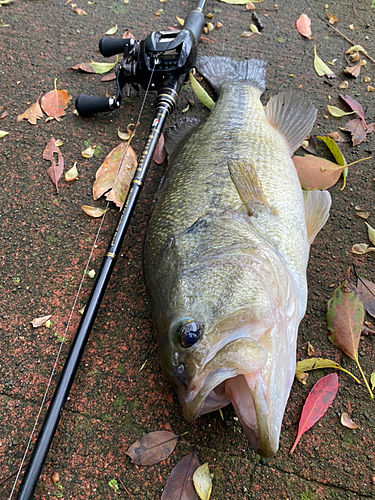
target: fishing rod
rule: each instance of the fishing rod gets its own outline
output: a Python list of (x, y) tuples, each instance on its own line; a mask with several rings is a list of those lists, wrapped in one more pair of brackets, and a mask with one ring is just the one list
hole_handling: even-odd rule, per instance
[(197, 7), (187, 16), (182, 30), (173, 31), (169, 30), (154, 31), (140, 42), (130, 38), (118, 39), (103, 37), (99, 43), (99, 49), (104, 57), (108, 57), (122, 52), (124, 56), (116, 75), (117, 94), (115, 98), (97, 97), (82, 94), (77, 97), (75, 105), (80, 116), (86, 117), (98, 112), (112, 111), (120, 107), (123, 94), (129, 96), (131, 86), (138, 91), (140, 85), (146, 90), (151, 89), (157, 91), (155, 105), (156, 111), (143, 152), (133, 178), (110, 243), (102, 261), (101, 266), (70, 349), (40, 431), (18, 492), (17, 500), (28, 500), (32, 497), (70, 390), (117, 258), (126, 233), (166, 119), (173, 110), (182, 84), (196, 62), (198, 42), (205, 24), (203, 10), (206, 0), (199, 0)]

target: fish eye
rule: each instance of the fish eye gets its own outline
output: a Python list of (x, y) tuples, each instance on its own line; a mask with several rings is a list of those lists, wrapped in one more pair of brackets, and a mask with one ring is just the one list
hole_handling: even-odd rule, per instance
[(188, 348), (192, 346), (200, 339), (201, 333), (201, 329), (199, 323), (191, 319), (189, 319), (182, 324), (179, 328), (180, 342), (183, 347)]

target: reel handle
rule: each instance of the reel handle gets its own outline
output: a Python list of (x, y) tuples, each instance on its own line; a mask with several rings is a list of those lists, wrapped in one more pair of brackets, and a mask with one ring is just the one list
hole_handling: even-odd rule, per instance
[(122, 39), (107, 37), (105, 36), (100, 39), (99, 44), (99, 49), (101, 53), (104, 57), (109, 57), (117, 54), (124, 53), (125, 48), (128, 43), (128, 39)]
[(115, 99), (111, 97), (99, 97), (91, 96), (84, 94), (80, 94), (75, 101), (75, 107), (81, 117), (88, 117), (95, 113), (100, 112), (104, 112), (113, 111), (117, 107)]

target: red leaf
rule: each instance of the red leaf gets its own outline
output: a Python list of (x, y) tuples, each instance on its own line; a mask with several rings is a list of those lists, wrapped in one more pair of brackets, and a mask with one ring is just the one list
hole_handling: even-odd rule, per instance
[(83, 63), (78, 63), (78, 64), (68, 69), (73, 70), (80, 70), (84, 72), (91, 73), (95, 73), (95, 71), (90, 62), (81, 62)]
[(363, 120), (365, 126), (367, 127), (364, 116), (364, 111), (362, 106), (354, 99), (350, 96), (348, 95), (344, 97), (344, 96), (340, 94), (340, 98), (348, 105), (351, 110), (357, 113), (359, 117)]
[(187, 455), (181, 460), (177, 464), (172, 471), (165, 485), (161, 500), (200, 500), (195, 490), (192, 479), (194, 472), (200, 465), (196, 452), (194, 451)]
[(345, 124), (345, 126), (342, 130), (350, 132), (352, 135), (352, 140), (353, 146), (359, 145), (362, 141), (363, 142), (366, 138), (367, 133), (366, 126), (363, 120), (359, 117), (352, 120), (351, 120)]
[(311, 19), (305, 14), (301, 14), (301, 15), (296, 22), (296, 25), (297, 29), (301, 35), (310, 39), (312, 39), (311, 34), (312, 34), (311, 29)]
[(105, 75), (101, 78), (101, 82), (106, 82), (111, 81), (116, 79), (116, 74), (114, 73), (110, 73)]
[[(51, 167), (47, 171), (48, 174), (52, 181), (56, 185), (57, 193), (59, 192), (58, 187), (58, 182), (63, 172), (64, 164), (64, 160), (61, 152), (59, 147), (55, 147), (56, 139), (52, 137), (46, 147), (43, 153), (43, 159), (51, 161)], [(58, 163), (56, 166), (55, 160), (53, 154), (58, 153)]]
[(66, 90), (58, 90), (56, 86), (56, 78), (55, 80), (55, 89), (49, 92), (43, 96), (41, 102), (41, 106), (44, 112), (49, 116), (57, 119), (65, 115), (65, 110), (70, 103), (71, 96), (69, 94)]
[(176, 435), (172, 432), (168, 431), (156, 431), (145, 435), (141, 439), (136, 441), (127, 451), (126, 454), (131, 457), (133, 463), (140, 465), (153, 465), (167, 458), (173, 451), (177, 443), (177, 439), (181, 436)]
[(304, 432), (311, 428), (325, 413), (335, 398), (338, 388), (338, 377), (337, 373), (332, 373), (322, 378), (316, 383), (306, 399), (302, 412), (299, 424), (297, 437), (293, 446), (289, 453), (292, 454)]
[(159, 165), (163, 163), (165, 159), (167, 154), (165, 149), (164, 140), (164, 136), (162, 133), (157, 144), (153, 157), (153, 161), (157, 164)]

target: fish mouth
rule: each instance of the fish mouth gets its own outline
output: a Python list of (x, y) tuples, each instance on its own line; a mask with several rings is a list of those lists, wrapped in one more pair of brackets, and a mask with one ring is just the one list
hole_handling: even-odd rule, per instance
[(267, 341), (270, 335), (265, 335), (266, 340), (262, 346), (264, 337), (256, 341), (248, 337), (235, 339), (229, 342), (205, 363), (204, 367), (191, 381), (181, 400), (183, 407), (183, 414), (188, 421), (192, 421), (201, 415), (218, 409), (232, 403), (242, 427), (253, 449), (261, 456), (272, 457), (278, 450), (282, 419), (291, 384), (285, 393), (282, 389), (285, 385), (284, 377), (285, 373), (280, 373), (281, 384), (277, 379), (273, 365), (274, 357)]

